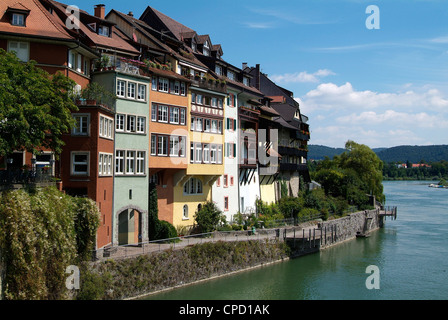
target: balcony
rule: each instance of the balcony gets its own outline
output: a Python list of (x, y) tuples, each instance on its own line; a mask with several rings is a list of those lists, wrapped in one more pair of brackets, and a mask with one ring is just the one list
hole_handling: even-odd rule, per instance
[(26, 186), (44, 187), (52, 185), (55, 185), (55, 181), (52, 175), (51, 170), (42, 169), (24, 170), (19, 169), (15, 170), (4, 170), (0, 171), (0, 190), (14, 189), (18, 189), (23, 188)]
[(306, 164), (302, 164), (286, 163), (281, 163), (280, 166), (280, 170), (283, 171), (293, 171), (304, 172), (308, 172), (308, 168)]
[(193, 77), (194, 76), (185, 76), (188, 78), (192, 81), (191, 85), (193, 86), (212, 91), (216, 91), (222, 93), (227, 93), (227, 90), (226, 83), (220, 80), (208, 79), (206, 77), (202, 77), (202, 78), (197, 76)]

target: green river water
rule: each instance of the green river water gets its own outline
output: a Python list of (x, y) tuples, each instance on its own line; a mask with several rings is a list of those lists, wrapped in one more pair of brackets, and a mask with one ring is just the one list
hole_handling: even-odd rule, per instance
[[(385, 227), (372, 233), (369, 238), (357, 239), (343, 243), (321, 252), (260, 268), (149, 296), (146, 300), (328, 300), (350, 299), (363, 300), (419, 300), (448, 299), (448, 189), (428, 188), (430, 182), (414, 181), (383, 182), (387, 201), (386, 205), (399, 207), (397, 220), (386, 220)], [(377, 266), (379, 272), (376, 280), (380, 289), (367, 289), (366, 280), (371, 274), (365, 272), (369, 265)]]

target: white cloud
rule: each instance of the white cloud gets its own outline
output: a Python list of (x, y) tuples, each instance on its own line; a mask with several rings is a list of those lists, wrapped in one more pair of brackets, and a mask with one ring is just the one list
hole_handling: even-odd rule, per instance
[(340, 85), (332, 83), (323, 83), (300, 98), (295, 99), (300, 103), (302, 113), (308, 116), (311, 132), (311, 139), (310, 144), (320, 144), (342, 148), (348, 139), (374, 147), (388, 147), (406, 144), (418, 145), (437, 144), (445, 144), (448, 136), (448, 94), (428, 85), (417, 88), (410, 84), (405, 84), (399, 88), (405, 91), (389, 92), (377, 92), (369, 90), (359, 91), (354, 88), (350, 82)]
[(308, 92), (302, 99), (302, 106), (306, 109), (308, 113), (318, 110), (369, 110), (381, 108), (406, 109), (407, 111), (418, 110), (422, 110), (422, 108), (440, 112), (446, 112), (448, 105), (448, 98), (442, 94), (439, 90), (426, 88), (417, 92), (416, 90), (409, 90), (405, 92), (393, 93), (381, 93), (368, 90), (360, 91), (356, 91), (351, 84), (348, 82), (341, 86), (331, 83), (325, 83), (321, 84), (315, 89)]
[(320, 78), (325, 77), (336, 74), (330, 70), (326, 69), (321, 69), (316, 72), (312, 73), (311, 74), (305, 71), (304, 72), (288, 73), (281, 75), (274, 75), (270, 77), (274, 82), (279, 83), (298, 83), (296, 82), (305, 83), (315, 83), (320, 82)]

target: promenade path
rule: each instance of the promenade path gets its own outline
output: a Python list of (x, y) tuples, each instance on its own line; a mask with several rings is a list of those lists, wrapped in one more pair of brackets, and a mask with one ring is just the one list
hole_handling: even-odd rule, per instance
[(176, 242), (170, 239), (154, 241), (132, 245), (124, 245), (96, 251), (96, 260), (128, 258), (150, 253), (161, 252), (172, 249), (176, 250), (202, 243), (224, 241), (232, 242), (239, 241), (250, 241), (273, 240), (284, 241), (285, 238), (292, 238), (301, 239), (304, 234), (306, 239), (312, 234), (318, 235), (318, 230), (316, 224), (307, 222), (301, 225), (295, 226), (285, 226), (269, 229), (256, 229), (255, 234), (252, 234), (252, 231), (239, 231), (221, 232), (219, 231), (207, 234), (187, 236), (176, 238)]

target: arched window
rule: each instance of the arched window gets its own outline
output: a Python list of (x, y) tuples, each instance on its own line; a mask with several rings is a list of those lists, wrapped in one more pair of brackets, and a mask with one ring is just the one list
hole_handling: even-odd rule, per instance
[(184, 186), (184, 194), (191, 195), (202, 194), (203, 190), (202, 185), (202, 181), (196, 178), (192, 178), (186, 182)]
[(185, 204), (183, 207), (183, 219), (187, 219), (189, 218), (188, 215), (188, 205)]

